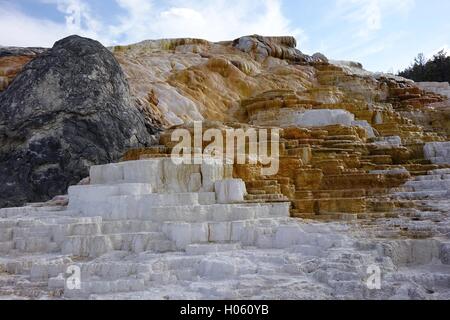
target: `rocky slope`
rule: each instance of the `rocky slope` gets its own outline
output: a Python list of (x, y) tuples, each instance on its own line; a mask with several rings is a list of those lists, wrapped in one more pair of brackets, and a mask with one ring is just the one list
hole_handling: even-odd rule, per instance
[(53, 48), (44, 52), (27, 64), (7, 89), (0, 94), (0, 179), (2, 183), (0, 187), (0, 207), (23, 204), (28, 201), (43, 201), (61, 193), (65, 193), (69, 185), (77, 183), (87, 176), (90, 165), (118, 160), (127, 148), (151, 145), (153, 128), (147, 125), (143, 117), (135, 107), (129, 93), (129, 88), (122, 71), (112, 54), (98, 42), (74, 36), (58, 41)]

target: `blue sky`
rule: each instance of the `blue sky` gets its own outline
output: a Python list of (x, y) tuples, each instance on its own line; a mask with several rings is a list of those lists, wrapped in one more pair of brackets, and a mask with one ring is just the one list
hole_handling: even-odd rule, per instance
[(436, 0), (231, 0), (0, 0), (0, 46), (51, 46), (56, 40), (71, 34), (78, 34), (94, 38), (107, 45), (132, 43), (147, 39), (182, 37), (197, 37), (215, 41), (232, 39), (246, 34), (281, 35), (293, 35), (297, 37), (299, 50), (310, 54), (319, 51), (333, 59), (361, 61), (366, 69), (374, 71), (396, 71), (405, 67), (420, 51), (429, 57), (441, 49), (448, 49), (450, 45), (450, 1)]

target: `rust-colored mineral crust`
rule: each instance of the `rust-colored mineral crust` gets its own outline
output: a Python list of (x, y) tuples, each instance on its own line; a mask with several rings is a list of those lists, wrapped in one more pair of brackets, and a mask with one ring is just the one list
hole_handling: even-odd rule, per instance
[[(191, 121), (208, 121), (209, 126), (222, 130), (225, 139), (225, 126), (214, 121), (230, 124), (234, 127), (250, 128), (276, 127), (281, 129), (280, 158), (280, 169), (275, 176), (262, 176), (259, 165), (234, 165), (234, 177), (243, 179), (247, 183), (248, 201), (268, 202), (290, 200), (292, 204), (291, 215), (295, 217), (319, 219), (351, 219), (390, 215), (403, 204), (390, 200), (389, 194), (410, 179), (429, 170), (443, 168), (445, 164), (435, 165), (425, 158), (423, 150), (426, 143), (446, 141), (449, 120), (438, 116), (435, 106), (445, 104), (446, 98), (438, 93), (422, 89), (410, 80), (385, 74), (375, 74), (365, 71), (359, 64), (308, 57), (296, 51), (294, 43), (290, 38), (245, 37), (231, 42), (215, 43), (192, 41), (180, 44), (176, 41), (146, 42), (126, 48), (115, 48), (115, 53), (127, 73), (136, 97), (141, 97), (149, 109), (155, 109), (162, 118), (161, 122), (184, 127)], [(124, 160), (169, 156), (176, 143), (170, 141), (172, 128), (161, 135), (160, 146), (142, 150), (131, 150), (125, 155)], [(153, 101), (146, 99), (150, 93), (156, 97)]]

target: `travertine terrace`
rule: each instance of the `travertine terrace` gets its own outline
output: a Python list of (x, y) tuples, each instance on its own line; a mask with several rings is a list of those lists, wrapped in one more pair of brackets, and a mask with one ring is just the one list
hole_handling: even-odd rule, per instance
[[(297, 43), (293, 37), (246, 36), (232, 41), (214, 43), (197, 39), (182, 39), (147, 41), (133, 45), (110, 48), (127, 77), (133, 97), (148, 126), (161, 129), (154, 139), (160, 141), (153, 147), (127, 150), (120, 162), (90, 167), (90, 177), (50, 202), (0, 210), (0, 296), (7, 298), (81, 299), (307, 299), (450, 299), (450, 178), (449, 105), (444, 85), (418, 84), (404, 78), (365, 71), (359, 63), (329, 60), (321, 54), (306, 55), (296, 49)], [(175, 143), (170, 136), (177, 127), (193, 130), (193, 121), (203, 121), (203, 129), (216, 128), (225, 133), (226, 128), (263, 128), (280, 130), (280, 169), (275, 176), (262, 176), (260, 165), (229, 165), (210, 159), (201, 164), (175, 165), (170, 158)], [(366, 282), (371, 265), (380, 268), (382, 277), (381, 288), (371, 288)], [(73, 265), (81, 270), (81, 287), (74, 290), (68, 286), (68, 269)], [(1, 89), (5, 89), (11, 80), (4, 80)]]
[[(448, 147), (439, 155), (431, 151), (424, 153), (424, 146), (429, 143), (426, 150), (445, 148), (448, 133), (445, 129), (446, 115), (434, 106), (447, 100), (445, 96), (420, 89), (412, 81), (385, 74), (373, 74), (364, 70), (359, 64), (339, 61), (331, 62), (319, 54), (309, 57), (294, 50), (295, 40), (288, 37), (272, 38), (245, 37), (229, 43), (214, 44), (198, 40), (181, 40), (146, 42), (134, 46), (114, 49), (119, 60), (124, 65), (136, 96), (153, 93), (153, 99), (143, 98), (139, 102), (147, 109), (156, 110), (169, 113), (163, 119), (173, 119), (171, 125), (188, 126), (180, 121), (207, 120), (206, 128), (215, 127), (224, 130), (228, 127), (276, 127), (281, 128), (281, 170), (277, 176), (265, 177), (258, 176), (258, 169), (251, 166), (235, 166), (234, 176), (245, 181), (249, 190), (248, 200), (272, 201), (287, 198), (292, 202), (292, 216), (304, 218), (332, 219), (390, 215), (398, 204), (387, 198), (390, 190), (401, 186), (413, 176), (423, 174), (430, 170), (446, 168)], [(132, 150), (124, 156), (125, 160), (136, 160), (150, 156), (169, 155), (174, 144), (171, 140), (172, 128), (161, 134), (159, 147), (143, 150)], [(444, 128), (430, 126), (430, 122), (423, 123), (407, 118), (411, 112), (418, 118), (433, 115), (444, 122)], [(162, 57), (166, 57), (174, 66), (169, 73), (161, 66)], [(166, 99), (174, 99), (175, 94), (168, 94), (166, 90), (175, 90), (183, 96), (177, 102)], [(157, 93), (160, 81), (166, 82), (164, 92)], [(156, 69), (150, 77), (137, 73)], [(151, 79), (156, 78), (145, 85), (140, 79)], [(158, 68), (151, 68), (149, 63), (159, 63)], [(173, 111), (164, 107), (173, 105)]]

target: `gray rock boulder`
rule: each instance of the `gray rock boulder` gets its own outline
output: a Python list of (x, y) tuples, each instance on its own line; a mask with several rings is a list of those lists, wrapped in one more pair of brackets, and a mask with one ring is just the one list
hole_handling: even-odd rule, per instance
[(72, 36), (56, 42), (52, 49), (44, 52), (25, 66), (6, 91), (0, 94), (0, 207), (20, 205), (26, 202), (47, 200), (56, 195), (65, 193), (69, 185), (75, 184), (88, 175), (88, 166), (117, 161), (128, 148), (150, 146), (153, 140), (152, 134), (156, 132), (155, 128), (146, 126), (143, 115), (139, 112), (130, 96), (128, 85), (120, 66), (111, 53), (97, 41), (76, 36)]

